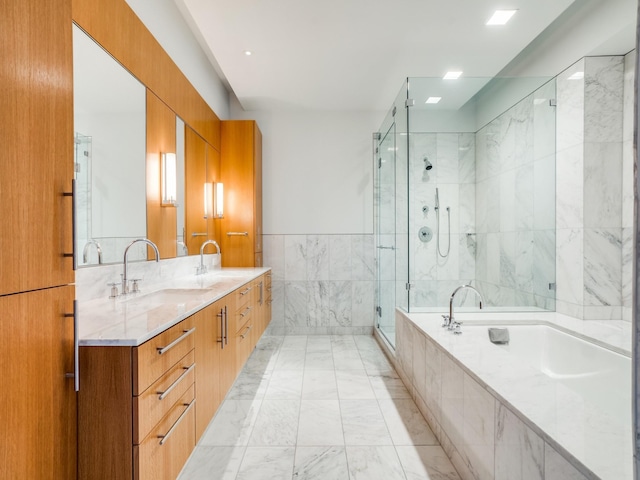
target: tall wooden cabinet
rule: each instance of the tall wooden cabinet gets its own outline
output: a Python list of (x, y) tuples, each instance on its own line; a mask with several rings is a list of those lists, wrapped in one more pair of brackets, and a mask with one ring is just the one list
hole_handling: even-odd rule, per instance
[(230, 267), (258, 267), (262, 265), (262, 135), (256, 122), (252, 120), (233, 120), (221, 122), (221, 169), (225, 192), (224, 218), (222, 222), (222, 265)]
[(2, 90), (0, 97), (0, 136), (2, 143), (0, 154), (0, 194), (3, 201), (0, 226), (0, 362), (3, 386), (0, 396), (0, 423), (3, 427), (0, 439), (0, 474), (1, 478), (70, 479), (76, 478), (76, 399), (73, 379), (66, 376), (74, 372), (74, 336), (73, 305), (74, 293), (73, 280), (72, 197), (63, 195), (72, 191), (73, 165), (73, 117), (71, 4), (69, 0), (49, 1), (24, 0), (0, 3), (0, 83)]

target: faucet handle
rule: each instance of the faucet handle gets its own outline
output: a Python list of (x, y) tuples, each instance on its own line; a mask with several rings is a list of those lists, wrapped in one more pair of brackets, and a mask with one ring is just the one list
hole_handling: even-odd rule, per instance
[(450, 325), (450, 319), (448, 315), (443, 315), (445, 314), (441, 315), (443, 319), (442, 327), (446, 327)]
[(459, 322), (455, 321), (454, 323), (453, 321), (453, 331), (454, 335), (460, 335), (462, 334), (461, 327), (461, 322)]
[(117, 289), (118, 283), (116, 282), (111, 282), (107, 284), (107, 285), (111, 287), (109, 299), (113, 299), (118, 297), (118, 287)]
[(140, 291), (138, 282), (142, 281), (140, 280), (142, 279), (131, 279), (132, 284), (131, 289), (131, 293), (137, 293)]

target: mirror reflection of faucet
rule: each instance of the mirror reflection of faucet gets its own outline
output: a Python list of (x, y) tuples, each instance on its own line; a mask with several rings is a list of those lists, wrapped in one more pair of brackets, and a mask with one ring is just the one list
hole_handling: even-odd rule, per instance
[(214, 240), (207, 240), (201, 245), (200, 252), (200, 264), (196, 271), (196, 275), (200, 275), (208, 273), (208, 269), (204, 262), (204, 250), (206, 246), (210, 244), (215, 246), (217, 250), (216, 254), (222, 254), (218, 243)]
[(103, 263), (102, 253), (102, 249), (100, 243), (95, 240), (91, 239), (85, 245), (83, 251), (83, 263), (86, 264), (88, 263), (88, 259), (89, 249), (91, 245), (95, 246), (98, 256), (98, 265)]

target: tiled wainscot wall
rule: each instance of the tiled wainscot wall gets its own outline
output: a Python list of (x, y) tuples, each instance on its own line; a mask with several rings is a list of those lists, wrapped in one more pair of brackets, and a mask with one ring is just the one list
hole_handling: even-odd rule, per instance
[(263, 235), (264, 265), (272, 267), (272, 321), (269, 328), (270, 334), (371, 334), (374, 320), (375, 277), (374, 235)]

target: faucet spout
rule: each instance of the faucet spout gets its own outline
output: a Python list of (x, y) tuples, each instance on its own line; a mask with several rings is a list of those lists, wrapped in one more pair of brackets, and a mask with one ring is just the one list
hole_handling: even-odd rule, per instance
[(128, 293), (128, 278), (127, 274), (128, 264), (128, 254), (129, 250), (134, 244), (139, 243), (145, 243), (151, 247), (152, 247), (155, 253), (155, 261), (159, 263), (160, 256), (159, 251), (156, 245), (151, 241), (145, 238), (134, 239), (125, 249), (124, 254), (123, 266), (122, 287), (122, 295)]
[(458, 292), (464, 289), (470, 289), (474, 291), (478, 295), (479, 299), (479, 308), (483, 310), (483, 298), (481, 294), (477, 289), (470, 285), (465, 284), (456, 288), (453, 292), (450, 298), (449, 307), (449, 326), (453, 325), (456, 323), (459, 325), (459, 322), (455, 322), (454, 323), (453, 305), (453, 301), (455, 297)]
[(204, 264), (204, 250), (206, 246), (210, 244), (215, 246), (217, 250), (216, 254), (220, 254), (221, 252), (219, 244), (214, 240), (207, 240), (201, 245), (200, 252), (200, 266), (198, 267), (197, 274), (204, 274), (207, 272), (207, 268)]
[(83, 263), (87, 264), (88, 260), (88, 255), (90, 246), (93, 245), (95, 246), (98, 256), (98, 264), (102, 264), (103, 262), (102, 255), (102, 251), (100, 243), (92, 239), (85, 244), (83, 251)]

